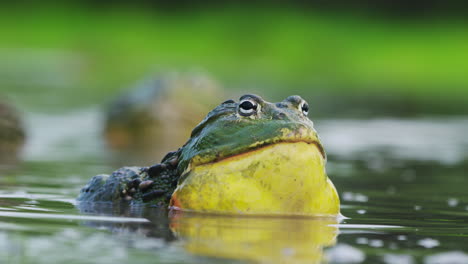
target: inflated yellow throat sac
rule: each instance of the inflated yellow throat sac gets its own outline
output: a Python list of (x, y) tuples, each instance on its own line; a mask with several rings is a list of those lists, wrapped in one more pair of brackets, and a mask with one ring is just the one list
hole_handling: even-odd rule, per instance
[(333, 184), (328, 178), (325, 171), (325, 159), (315, 144), (303, 142), (283, 142), (267, 146), (211, 163), (189, 167), (184, 177), (172, 196), (171, 205), (172, 209), (222, 214), (277, 215), (302, 215), (335, 216), (339, 214), (339, 200), (337, 192)]

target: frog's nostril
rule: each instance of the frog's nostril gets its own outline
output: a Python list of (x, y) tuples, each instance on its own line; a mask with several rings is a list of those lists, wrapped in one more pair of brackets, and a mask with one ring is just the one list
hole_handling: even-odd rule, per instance
[(279, 120), (284, 119), (285, 119), (286, 115), (283, 113), (278, 113), (276, 114), (275, 115), (275, 119), (281, 119)]

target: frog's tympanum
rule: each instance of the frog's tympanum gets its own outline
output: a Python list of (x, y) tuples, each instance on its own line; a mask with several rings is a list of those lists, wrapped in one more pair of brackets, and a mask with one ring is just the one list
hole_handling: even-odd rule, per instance
[(255, 95), (243, 95), (238, 102), (231, 100), (225, 101), (210, 112), (201, 123), (194, 128), (188, 141), (176, 151), (168, 153), (159, 164), (148, 167), (124, 167), (111, 174), (94, 176), (81, 192), (77, 200), (88, 202), (104, 201), (111, 202), (125, 200), (131, 203), (145, 203), (161, 206), (169, 206), (173, 209), (224, 214), (289, 215), (339, 215), (339, 199), (335, 188), (327, 176), (325, 170), (326, 156), (312, 122), (307, 116), (309, 108), (308, 104), (299, 96), (291, 96), (279, 103), (270, 103)]

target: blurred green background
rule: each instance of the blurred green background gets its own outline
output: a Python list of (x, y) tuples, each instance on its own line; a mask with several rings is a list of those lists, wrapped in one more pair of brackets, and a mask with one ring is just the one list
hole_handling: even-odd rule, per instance
[[(318, 0), (268, 1), (254, 0), (242, 4), (237, 1), (110, 0), (106, 1), (76, 0), (50, 1), (17, 0), (0, 3), (0, 187), (0, 263), (83, 263), (85, 256), (94, 263), (146, 263), (150, 260), (167, 263), (205, 263), (204, 259), (187, 254), (186, 237), (160, 247), (158, 237), (173, 235), (165, 215), (140, 214), (139, 207), (132, 210), (113, 208), (109, 219), (105, 210), (79, 211), (74, 205), (76, 196), (92, 175), (111, 172), (122, 165), (149, 166), (182, 145), (195, 125), (214, 104), (247, 92), (259, 94), (269, 101), (281, 100), (292, 94), (299, 94), (310, 103), (309, 117), (314, 120), (328, 155), (327, 171), (341, 195), (342, 214), (349, 218), (339, 226), (338, 245), (329, 249), (341, 260), (352, 261), (355, 254), (362, 255), (356, 263), (436, 263), (428, 258), (446, 258), (446, 263), (467, 263), (468, 196), (466, 191), (468, 164), (468, 22), (466, 18), (468, 0)], [(270, 248), (272, 257), (277, 255), (275, 243), (282, 243), (281, 254), (288, 257), (295, 252), (291, 238), (299, 237), (299, 246), (317, 250), (323, 246), (301, 239), (315, 227), (293, 224), (290, 218), (279, 218), (292, 237), (278, 240), (276, 225), (269, 225), (270, 217), (257, 224), (248, 225), (248, 232), (262, 239), (241, 241), (243, 247), (259, 245)], [(172, 92), (155, 99), (144, 92), (124, 93), (123, 103), (108, 107), (111, 101), (143, 80), (173, 72), (192, 73), (209, 83), (215, 78), (226, 90), (219, 93), (216, 88), (178, 92), (175, 87), (194, 87), (189, 75), (169, 80), (165, 87)], [(154, 223), (132, 225), (114, 220), (122, 215), (147, 218)], [(192, 238), (218, 250), (223, 244), (220, 236), (213, 240)], [(223, 221), (224, 230), (209, 229), (207, 233), (232, 234), (233, 229)], [(3, 101), (11, 102), (20, 113), (16, 115)], [(353, 250), (341, 251), (348, 246)]]
[(23, 1), (2, 4), (0, 11), (0, 92), (27, 110), (56, 111), (100, 104), (145, 76), (159, 72), (197, 70), (209, 73), (221, 82), (234, 98), (244, 92), (256, 92), (271, 100), (277, 100), (291, 94), (299, 94), (310, 102), (312, 116), (368, 116), (379, 115), (402, 116), (452, 114), (457, 115), (468, 114), (468, 23), (463, 16), (462, 1), (424, 1), (424, 4), (404, 1), (276, 1), (270, 2), (256, 1), (241, 5), (234, 2), (203, 1), (195, 3), (185, 1), (174, 3), (167, 1), (108, 1), (100, 3), (89, 1), (67, 0), (59, 4), (49, 1)]

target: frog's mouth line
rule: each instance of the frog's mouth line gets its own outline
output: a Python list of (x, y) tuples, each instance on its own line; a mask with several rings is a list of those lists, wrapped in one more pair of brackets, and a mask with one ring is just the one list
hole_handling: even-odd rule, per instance
[(216, 163), (227, 159), (238, 158), (251, 153), (259, 150), (276, 144), (287, 143), (296, 143), (303, 142), (316, 147), (320, 153), (323, 159), (326, 160), (326, 154), (323, 147), (320, 142), (315, 140), (299, 139), (286, 139), (288, 140), (283, 140), (268, 142), (263, 142), (260, 144), (253, 146), (246, 151), (223, 157), (220, 157), (216, 159), (212, 160), (208, 162), (195, 163), (194, 165), (193, 163), (188, 167), (196, 166), (200, 166), (212, 163)]
[(269, 142), (259, 145), (247, 150), (247, 151), (233, 155), (226, 157), (213, 161), (214, 162), (212, 163), (221, 161), (226, 159), (238, 157), (247, 154), (251, 153), (270, 146), (272, 145), (284, 143), (297, 143), (302, 142), (306, 143), (310, 145), (315, 145), (315, 146), (319, 151), (324, 160), (326, 160), (326, 155), (323, 146), (317, 141), (297, 140), (284, 140), (286, 141)]

